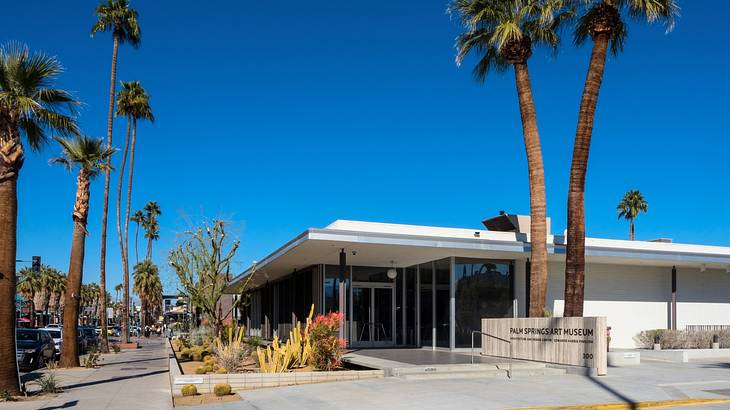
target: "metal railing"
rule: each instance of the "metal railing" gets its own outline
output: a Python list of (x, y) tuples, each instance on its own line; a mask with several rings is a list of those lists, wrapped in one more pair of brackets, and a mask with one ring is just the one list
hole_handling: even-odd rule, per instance
[(504, 339), (496, 336), (492, 335), (476, 330), (471, 331), (471, 364), (474, 364), (474, 338), (475, 334), (478, 334), (501, 341), (507, 343), (509, 347), (508, 367), (508, 371), (507, 375), (511, 380), (512, 372), (512, 361), (513, 357), (512, 346), (511, 340)]

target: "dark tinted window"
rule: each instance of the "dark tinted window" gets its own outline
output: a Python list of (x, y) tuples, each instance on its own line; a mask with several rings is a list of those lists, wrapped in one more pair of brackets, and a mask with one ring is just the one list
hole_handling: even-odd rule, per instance
[(30, 330), (18, 330), (16, 334), (16, 337), (17, 341), (27, 341), (34, 342), (39, 340), (39, 333), (38, 331)]

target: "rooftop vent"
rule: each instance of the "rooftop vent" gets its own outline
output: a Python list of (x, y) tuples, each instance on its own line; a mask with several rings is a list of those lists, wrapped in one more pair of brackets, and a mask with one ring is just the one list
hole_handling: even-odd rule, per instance
[[(501, 210), (498, 216), (486, 219), (482, 221), (483, 225), (490, 231), (509, 232), (523, 233), (528, 234), (530, 231), (530, 223), (531, 219), (530, 216), (524, 215), (508, 214)], [(546, 219), (548, 235), (550, 233), (551, 221), (549, 217)]]
[(670, 238), (658, 238), (656, 239), (650, 240), (650, 242), (667, 243), (671, 243), (674, 241)]

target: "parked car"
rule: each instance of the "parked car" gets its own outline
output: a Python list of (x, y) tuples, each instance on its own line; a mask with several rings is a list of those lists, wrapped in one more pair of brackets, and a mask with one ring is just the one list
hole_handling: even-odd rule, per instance
[(85, 339), (85, 343), (86, 351), (98, 345), (98, 338), (93, 327), (89, 327), (83, 326), (85, 327), (79, 327), (78, 331), (80, 336)]
[(49, 329), (51, 328), (58, 329), (62, 329), (63, 327), (63, 325), (61, 324), (49, 324), (45, 326), (45, 329)]
[(46, 327), (46, 328), (39, 329), (47, 331), (53, 340), (54, 344), (55, 353), (57, 357), (60, 356), (60, 352), (62, 347), (62, 329), (55, 327)]
[(48, 331), (40, 329), (16, 329), (16, 358), (18, 363), (18, 367), (22, 369), (35, 369), (43, 367), (47, 362), (52, 360), (55, 354), (54, 342)]

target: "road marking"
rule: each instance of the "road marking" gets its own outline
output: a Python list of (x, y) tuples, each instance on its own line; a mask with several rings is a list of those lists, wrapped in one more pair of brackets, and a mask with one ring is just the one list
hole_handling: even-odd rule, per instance
[(567, 406), (539, 407), (529, 407), (514, 409), (515, 410), (588, 410), (592, 409), (601, 410), (616, 410), (651, 409), (677, 407), (730, 403), (730, 399), (689, 399), (685, 400), (646, 401), (632, 403), (615, 403), (587, 404)]

